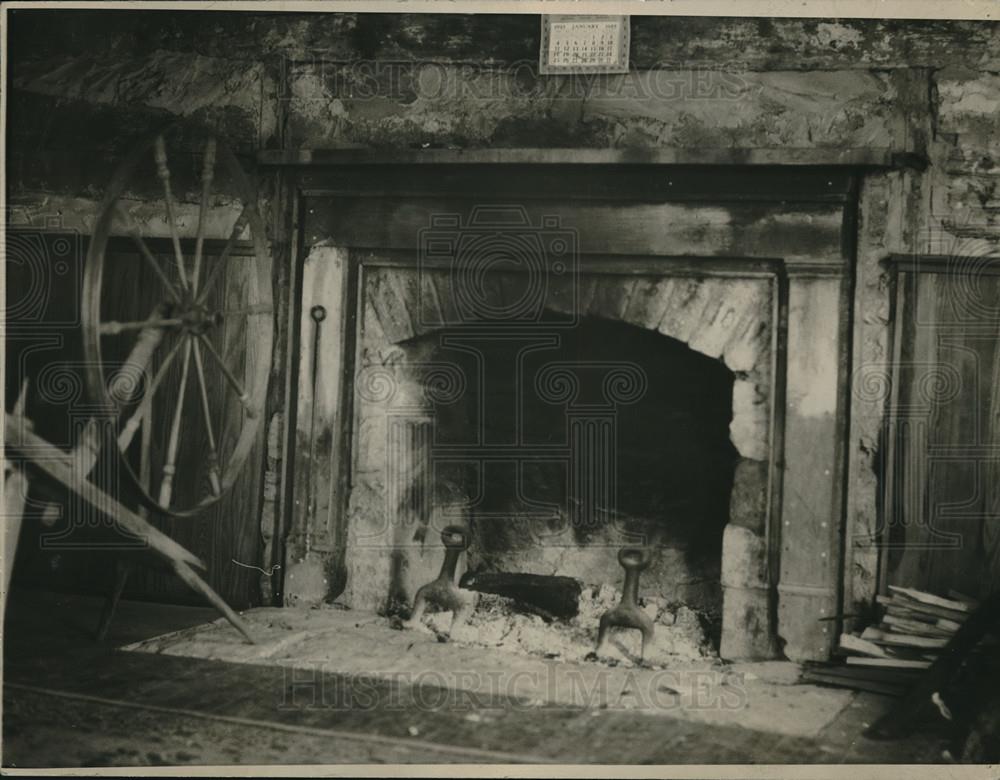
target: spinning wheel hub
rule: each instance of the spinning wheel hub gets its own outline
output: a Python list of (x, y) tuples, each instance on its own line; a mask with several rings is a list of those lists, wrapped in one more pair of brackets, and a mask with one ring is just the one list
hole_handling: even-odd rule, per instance
[(191, 303), (180, 315), (185, 331), (197, 336), (206, 333), (209, 329), (222, 324), (224, 317), (222, 311), (210, 312), (207, 306)]

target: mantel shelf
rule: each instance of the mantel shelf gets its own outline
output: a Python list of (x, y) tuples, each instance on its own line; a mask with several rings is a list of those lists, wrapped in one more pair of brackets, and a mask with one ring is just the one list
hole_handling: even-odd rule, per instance
[(369, 164), (384, 165), (415, 164), (476, 164), (644, 165), (807, 166), (846, 166), (860, 168), (924, 167), (925, 163), (919, 155), (879, 148), (699, 148), (619, 149), (534, 148), (440, 149), (377, 149), (365, 147), (346, 148), (265, 150), (258, 153), (258, 163), (265, 166), (307, 167)]

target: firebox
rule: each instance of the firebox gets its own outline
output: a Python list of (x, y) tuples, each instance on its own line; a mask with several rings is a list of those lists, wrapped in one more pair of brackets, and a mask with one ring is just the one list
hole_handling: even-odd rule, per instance
[(653, 551), (653, 564), (642, 574), (641, 593), (702, 610), (721, 625), (720, 652), (725, 658), (823, 658), (829, 651), (839, 595), (847, 350), (852, 250), (853, 176), (846, 170), (656, 165), (426, 165), (408, 164), (307, 169), (296, 175), (303, 208), (293, 486), (285, 601), (335, 597), (354, 609), (385, 610), (412, 601), (416, 589), (436, 575), (442, 556), (440, 529), (456, 524), (468, 527), (472, 541), (462, 564), (471, 571), (546, 574), (620, 585), (619, 549), (642, 545)]
[(494, 333), (457, 328), (433, 332), (401, 344), (403, 367), (428, 363), (450, 367), (459, 378), (461, 391), (446, 397), (431, 395), (422, 411), (432, 428), (422, 442), (427, 465), (419, 474), (426, 482), (399, 496), (431, 499), (417, 509), (417, 517), (467, 524), (473, 534), (467, 565), (474, 571), (541, 573), (612, 583), (621, 578), (616, 552), (625, 545), (653, 546), (657, 551), (654, 568), (645, 578), (651, 595), (688, 604), (709, 614), (721, 615), (720, 565), (723, 528), (727, 525), (737, 452), (730, 439), (734, 375), (721, 361), (709, 358), (677, 340), (623, 320), (588, 317), (566, 332), (526, 333), (524, 338), (494, 338)]

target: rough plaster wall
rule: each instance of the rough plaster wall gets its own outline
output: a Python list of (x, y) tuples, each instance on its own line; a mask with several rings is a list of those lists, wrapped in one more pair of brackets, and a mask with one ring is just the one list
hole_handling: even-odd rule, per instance
[(207, 117), (227, 110), (235, 114), (241, 114), (248, 127), (241, 133), (245, 140), (257, 140), (274, 132), (274, 115), (264, 115), (262, 102), (265, 96), (267, 76), (263, 64), (235, 63), (222, 57), (211, 57), (159, 49), (127, 58), (108, 60), (104, 52), (87, 53), (61, 64), (45, 60), (23, 64), (12, 79), (12, 87), (33, 93), (61, 98), (82, 100), (92, 104), (131, 107), (138, 105), (187, 117)]
[(882, 431), (883, 415), (889, 392), (889, 359), (891, 276), (882, 261), (887, 254), (902, 248), (901, 223), (902, 175), (895, 173), (865, 179), (861, 194), (855, 299), (854, 370), (852, 378), (852, 410), (849, 454), (848, 489), (848, 522), (845, 582), (845, 604), (870, 599), (876, 588), (878, 557), (875, 545), (878, 517), (880, 460), (885, 452)]
[[(262, 147), (356, 143), (379, 145), (758, 146), (913, 146), (904, 129), (906, 113), (926, 110), (931, 91), (924, 84), (923, 105), (910, 106), (911, 67), (939, 69), (940, 131), (949, 135), (937, 161), (977, 168), (975, 176), (960, 176), (936, 189), (937, 203), (989, 196), (991, 179), (984, 177), (978, 153), (991, 147), (988, 103), (995, 98), (997, 76), (983, 72), (1000, 70), (1000, 25), (975, 23), (633, 18), (632, 74), (589, 81), (534, 77), (526, 67), (502, 71), (496, 66), (532, 62), (537, 58), (538, 17), (393, 15), (119, 14), (114, 18), (72, 11), (44, 18), (21, 12), (14, 15), (11, 82), (12, 131), (11, 202), (29, 216), (93, 213), (116, 158), (137, 134), (175, 116), (219, 123), (234, 146), (247, 155)], [(342, 65), (366, 58), (400, 67), (367, 69)]]
[(964, 69), (948, 68), (935, 73), (933, 85), (937, 98), (934, 115), (935, 133), (930, 149), (930, 209), (931, 229), (925, 239), (929, 251), (946, 254), (966, 254), (976, 256), (995, 254), (1000, 250), (1000, 72), (985, 73)]
[[(63, 229), (76, 231), (85, 236), (91, 235), (100, 213), (101, 201), (42, 192), (22, 193), (9, 201), (11, 225), (49, 225), (45, 220), (50, 217)], [(111, 234), (122, 235), (129, 226), (139, 225), (144, 236), (170, 236), (163, 202), (158, 200), (125, 199), (118, 201), (127, 215), (127, 220), (112, 219)], [(227, 199), (206, 212), (204, 235), (210, 238), (227, 238), (242, 209), (241, 202)], [(175, 201), (175, 224), (180, 238), (194, 238), (197, 232), (198, 209), (196, 204)]]
[(523, 70), (472, 69), (453, 65), (430, 64), (372, 74), (347, 66), (311, 62), (292, 71), (289, 88), (288, 143), (307, 148), (359, 145), (385, 147), (609, 147), (884, 148), (907, 149), (907, 139), (901, 131), (900, 110), (908, 101), (911, 73), (858, 71), (802, 72), (701, 71), (690, 69), (652, 69), (594, 79), (535, 76)]
[[(42, 25), (20, 13), (13, 16), (9, 103), (8, 203), (21, 224), (46, 224), (46, 220), (58, 220), (67, 228), (89, 233), (98, 215), (104, 191), (119, 161), (137, 141), (179, 119), (215, 127), (249, 168), (256, 151), (274, 138), (277, 120), (277, 86), (266, 57), (247, 60), (226, 55), (226, 47), (220, 44), (209, 54), (184, 50), (191, 30), (158, 36), (149, 29), (151, 18), (167, 23), (167, 16), (124, 14), (136, 18), (129, 24), (103, 16), (66, 13), (62, 23)], [(130, 182), (128, 210), (147, 236), (168, 235), (161, 196), (150, 166), (146, 177)], [(209, 214), (209, 237), (226, 237), (239, 208), (224, 191)], [(186, 213), (181, 221), (181, 235), (193, 234), (196, 222)], [(184, 192), (176, 192), (183, 211), (196, 212)]]
[[(537, 15), (407, 14), (200, 14), (171, 11), (150, 14), (141, 20), (126, 14), (96, 16), (81, 12), (60, 12), (64, 25), (53, 24), (51, 16), (20, 14), (28, 37), (41, 34), (42, 40), (32, 46), (44, 53), (81, 51), (98, 42), (113, 55), (162, 48), (181, 52), (257, 61), (262, 51), (297, 60), (320, 57), (332, 60), (372, 59), (403, 60), (420, 57), (446, 62), (508, 63), (537, 57), (539, 26)], [(658, 63), (705, 62), (743, 63), (748, 69), (780, 69), (895, 68), (935, 66), (946, 56), (950, 62), (984, 70), (1000, 70), (1000, 26), (965, 22), (894, 20), (834, 20), (778, 18), (677, 18), (632, 16), (632, 63), (642, 69)]]
[[(942, 119), (951, 111), (961, 124), (977, 110), (968, 103), (988, 100), (997, 78), (977, 75), (1000, 70), (1000, 24), (633, 17), (632, 75), (589, 81), (533, 77), (526, 66), (500, 73), (496, 67), (537, 60), (538, 17), (326, 14), (316, 15), (201, 13), (98, 14), (82, 12), (38, 13), (14, 12), (11, 43), (12, 181), (15, 192), (99, 196), (102, 185), (97, 172), (79, 179), (70, 166), (45, 163), (81, 157), (80, 141), (105, 170), (136, 133), (174, 116), (219, 122), (235, 147), (244, 152), (293, 143), (295, 135), (336, 140), (348, 131), (375, 144), (475, 142), (606, 144), (833, 145), (881, 140), (899, 118), (898, 83), (913, 68), (961, 70), (941, 80)], [(358, 89), (387, 94), (391, 97), (359, 101)], [(989, 134), (988, 113), (979, 109), (980, 136)], [(379, 68), (342, 66), (360, 60), (378, 60)], [(319, 116), (333, 122), (319, 131), (311, 124)], [(975, 141), (964, 127), (960, 145)], [(555, 137), (547, 140), (536, 131), (547, 128)], [(976, 96), (967, 85), (980, 81)]]

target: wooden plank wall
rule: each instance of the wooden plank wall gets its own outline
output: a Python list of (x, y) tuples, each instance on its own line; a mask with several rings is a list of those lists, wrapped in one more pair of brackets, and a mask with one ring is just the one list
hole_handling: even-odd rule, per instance
[(928, 258), (900, 267), (897, 284), (898, 398), (890, 415), (889, 492), (883, 539), (885, 546), (884, 582), (945, 594), (950, 588), (981, 597), (1000, 588), (1000, 273), (1000, 262), (990, 258), (937, 260)]

